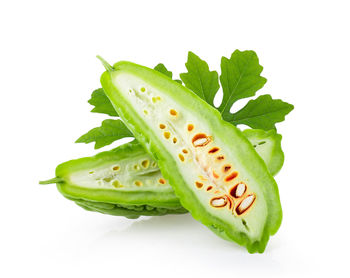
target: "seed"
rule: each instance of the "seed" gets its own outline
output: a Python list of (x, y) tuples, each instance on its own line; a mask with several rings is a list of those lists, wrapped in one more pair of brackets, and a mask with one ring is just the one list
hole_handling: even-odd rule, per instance
[(219, 176), (214, 170), (213, 172), (213, 177), (217, 179), (219, 178)]
[(159, 128), (161, 129), (165, 129), (167, 127), (163, 124), (159, 124)]
[(188, 124), (187, 129), (188, 131), (192, 131), (194, 129), (194, 125), (192, 124)]
[(147, 90), (143, 87), (141, 87), (140, 90), (141, 92), (145, 92)]
[(227, 203), (227, 198), (225, 197), (217, 197), (213, 198), (210, 202), (210, 204), (214, 207), (224, 207)]
[(165, 184), (167, 182), (162, 178), (161, 178), (157, 181), (161, 184)]
[(148, 112), (149, 111), (145, 110), (142, 112), (146, 115), (148, 115)]
[(169, 133), (171, 132), (166, 131), (168, 132), (164, 132), (164, 137), (167, 139), (169, 139), (171, 134)]
[(122, 186), (118, 180), (114, 180), (112, 184), (115, 188), (119, 188), (124, 186), (123, 185)]
[(200, 133), (196, 134), (192, 139), (192, 143), (194, 147), (201, 147), (206, 146), (210, 141), (210, 139), (206, 134)]
[(245, 184), (241, 182), (239, 183), (232, 188), (230, 192), (230, 195), (236, 198), (238, 198), (242, 197), (244, 193), (245, 193), (247, 188)]
[(220, 156), (219, 156), (215, 159), (219, 160), (219, 161), (224, 159), (224, 156), (222, 155)]
[(118, 166), (114, 166), (113, 169), (115, 171), (117, 171), (121, 168)]
[(231, 169), (231, 166), (229, 165), (224, 165), (222, 169), (222, 171), (226, 173), (227, 172)]
[(158, 95), (157, 97), (152, 97), (152, 102), (155, 103), (158, 101), (162, 100), (161, 99)]
[(187, 149), (183, 149), (182, 151), (185, 155), (186, 153), (187, 155), (188, 151)]
[(89, 174), (94, 174), (94, 171), (90, 171)]
[(224, 181), (228, 182), (232, 180), (238, 176), (238, 172), (234, 172), (232, 173), (224, 179), (226, 180)]
[(199, 188), (199, 189), (203, 187), (203, 183), (196, 181), (195, 183), (197, 188)]
[(208, 186), (206, 190), (209, 191), (214, 187), (212, 186)]
[(135, 185), (137, 186), (141, 186), (144, 184), (140, 181), (135, 181)]
[(106, 182), (109, 182), (113, 179), (111, 177), (107, 177), (102, 179)]
[(242, 214), (249, 209), (252, 205), (256, 198), (254, 194), (250, 194), (237, 206), (236, 211), (237, 214), (240, 215)]
[(134, 170), (139, 170), (140, 169), (139, 164), (138, 166), (137, 164), (133, 166)]
[(214, 147), (207, 152), (210, 154), (215, 153), (220, 150), (219, 149), (218, 147)]
[(143, 160), (141, 163), (141, 164), (143, 167), (144, 168), (148, 168), (149, 164), (149, 160)]
[(180, 160), (183, 162), (185, 160), (183, 155), (181, 154), (178, 155)]
[(173, 109), (172, 109), (169, 111), (170, 115), (175, 116), (177, 116), (177, 111)]
[(177, 138), (175, 136), (173, 139), (173, 143), (176, 144), (177, 142)]

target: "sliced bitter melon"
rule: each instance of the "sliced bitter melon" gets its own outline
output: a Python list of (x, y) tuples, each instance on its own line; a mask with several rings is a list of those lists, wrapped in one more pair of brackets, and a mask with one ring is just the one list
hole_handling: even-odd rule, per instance
[(101, 76), (101, 83), (106, 94), (125, 123), (145, 149), (155, 158), (164, 176), (173, 187), (183, 206), (190, 211), (193, 217), (212, 229), (218, 230), (222, 236), (245, 246), (249, 252), (263, 252), (270, 236), (277, 232), (282, 220), (282, 214), (277, 185), (263, 161), (239, 129), (221, 119), (220, 113), (201, 99), (191, 91), (167, 77), (151, 69), (128, 62), (119, 62), (112, 67), (106, 64), (107, 71)]

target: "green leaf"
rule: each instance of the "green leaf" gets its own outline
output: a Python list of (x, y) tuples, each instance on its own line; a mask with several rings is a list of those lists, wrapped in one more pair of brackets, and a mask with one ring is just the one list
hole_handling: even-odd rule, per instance
[[(159, 63), (158, 65), (154, 67), (155, 70), (161, 73), (162, 73), (170, 78), (172, 78), (173, 74), (172, 72), (167, 70), (167, 68), (163, 65), (165, 64)], [(177, 80), (173, 80), (181, 84), (183, 83), (181, 82), (183, 81), (175, 79)]]
[(207, 63), (199, 58), (199, 57), (190, 51), (188, 54), (188, 58), (186, 64), (185, 64), (188, 71), (189, 72), (180, 74), (180, 79), (184, 82), (185, 86), (191, 90), (208, 103), (214, 107), (213, 101), (216, 94), (220, 86), (218, 79), (218, 73), (215, 71), (210, 71)]
[(230, 59), (222, 56), (221, 63), (221, 73), (220, 80), (223, 91), (223, 99), (221, 104), (218, 109), (222, 114), (223, 118), (228, 121), (232, 120), (232, 115), (230, 112), (231, 107), (237, 100), (249, 97), (254, 96), (258, 90), (262, 88), (267, 81), (264, 77), (260, 76), (263, 68), (259, 63), (258, 57), (254, 51), (243, 51), (236, 50), (232, 54)]
[(166, 67), (165, 68), (164, 64), (160, 63), (154, 67), (155, 70), (161, 73), (162, 73), (170, 78), (172, 78), (172, 74), (173, 75), (171, 71), (168, 71)]
[(118, 116), (118, 115), (108, 98), (105, 94), (103, 89), (101, 87), (100, 89), (96, 89), (92, 94), (90, 100), (89, 98), (88, 103), (94, 106), (96, 106), (90, 111), (92, 112), (99, 113), (103, 113), (112, 116)]
[(110, 144), (119, 139), (127, 137), (133, 137), (133, 135), (128, 129), (122, 121), (118, 119), (118, 120), (107, 119), (102, 122), (102, 125), (91, 130), (79, 138), (75, 143), (88, 143), (95, 142), (95, 150)]
[(232, 119), (230, 122), (235, 125), (242, 124), (249, 126), (254, 129), (259, 129), (268, 130), (275, 129), (275, 124), (284, 120), (286, 115), (294, 109), (294, 106), (290, 104), (278, 99), (274, 99), (269, 95), (262, 95), (255, 99), (250, 101), (240, 110), (232, 115)]

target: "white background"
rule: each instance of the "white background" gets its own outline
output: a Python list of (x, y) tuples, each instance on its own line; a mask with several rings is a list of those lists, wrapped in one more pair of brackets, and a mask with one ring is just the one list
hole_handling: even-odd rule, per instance
[[(349, 104), (350, 56), (349, 29), (350, 23), (348, 1), (242, 1), (78, 1), (1, 1), (0, 8), (1, 147), (0, 236), (0, 277), (280, 277), (318, 277), (322, 274), (334, 277), (349, 277), (349, 200), (350, 196), (349, 167)], [(86, 145), (72, 143), (81, 135), (90, 129), (99, 125), (105, 116), (88, 112), (92, 108), (87, 102), (92, 91), (99, 86), (99, 76), (104, 70), (94, 55), (99, 54), (112, 63), (123, 59), (152, 67), (161, 61), (177, 75), (185, 70), (187, 51), (191, 50), (207, 61), (212, 69), (219, 70), (220, 56), (229, 56), (235, 49), (256, 51), (264, 68), (263, 74), (269, 81), (259, 94), (266, 93), (294, 104), (296, 109), (277, 127), (282, 136), (286, 160), (283, 169), (277, 176), (284, 213), (283, 223), (278, 233), (272, 237), (264, 254), (248, 254), (243, 248), (219, 238), (189, 215), (142, 218), (136, 221), (84, 211), (60, 195), (54, 185), (39, 186), (37, 181), (53, 177), (56, 165), (66, 160), (96, 154), (92, 144)]]

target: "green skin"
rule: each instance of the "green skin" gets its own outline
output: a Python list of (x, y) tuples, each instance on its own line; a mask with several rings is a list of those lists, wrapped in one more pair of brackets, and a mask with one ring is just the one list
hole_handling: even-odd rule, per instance
[[(159, 168), (152, 166), (155, 163), (136, 140), (118, 147), (116, 149), (98, 154), (92, 157), (81, 158), (62, 163), (57, 167), (56, 174), (56, 178), (46, 181), (41, 182), (42, 184), (57, 183), (58, 190), (68, 199), (72, 200), (78, 205), (87, 210), (118, 216), (124, 216), (128, 218), (137, 218), (142, 215), (153, 216), (158, 216), (168, 214), (174, 214), (187, 213), (188, 211), (182, 207), (172, 188), (169, 184), (160, 185), (158, 181), (162, 177)], [(281, 136), (274, 131), (252, 130), (251, 129), (243, 131), (244, 134), (255, 147), (258, 153), (264, 160), (270, 172), (274, 175), (280, 170), (283, 164), (284, 157), (281, 145)], [(108, 169), (121, 164), (132, 166), (138, 165), (139, 170), (132, 172), (129, 180), (125, 183), (123, 188), (114, 188), (112, 179), (108, 182), (103, 181), (108, 178)], [(89, 172), (96, 169), (103, 169), (105, 174), (98, 179), (105, 184), (105, 189), (100, 186), (93, 186), (97, 178), (90, 175)], [(150, 178), (152, 183), (146, 190), (142, 190), (132, 183), (137, 180), (145, 180)], [(93, 179), (87, 186), (74, 180), (75, 172), (79, 176), (84, 176), (89, 180)], [(128, 175), (130, 170), (126, 170), (122, 173), (117, 172), (113, 174), (114, 178), (119, 180), (121, 175)], [(150, 161), (146, 170), (139, 162), (141, 161)], [(119, 191), (128, 194), (127, 198), (114, 193)], [(108, 195), (108, 200), (103, 196)], [(162, 203), (158, 201), (162, 199)]]
[[(130, 130), (134, 133), (135, 137), (157, 162), (164, 176), (173, 187), (183, 206), (191, 213), (193, 217), (209, 227), (222, 237), (233, 241), (246, 247), (249, 253), (264, 251), (270, 235), (275, 234), (279, 228), (282, 220), (282, 212), (277, 185), (264, 163), (242, 132), (232, 125), (223, 120), (220, 113), (201, 99), (191, 91), (154, 70), (128, 62), (119, 62), (112, 67), (106, 64), (107, 71), (101, 75), (102, 87), (118, 113)], [(257, 196), (255, 204), (244, 217), (228, 216), (228, 211), (220, 210), (209, 205), (209, 195), (203, 191), (195, 191), (193, 178), (188, 171), (195, 165), (192, 171), (196, 174), (203, 170), (199, 160), (200, 167), (194, 163), (184, 166), (180, 164), (173, 150), (169, 148), (169, 141), (165, 141), (158, 129), (155, 116), (165, 116), (164, 107), (151, 104), (151, 118), (147, 118), (145, 110), (141, 110), (144, 101), (148, 101), (142, 94), (141, 86), (147, 87), (147, 91), (159, 94), (170, 107), (174, 106), (186, 120), (189, 114), (200, 128), (208, 131), (214, 142), (221, 147), (229, 159), (239, 171), (239, 175), (245, 178), (244, 181), (249, 180), (249, 186)], [(184, 135), (175, 122), (175, 131), (180, 133), (181, 140)]]

